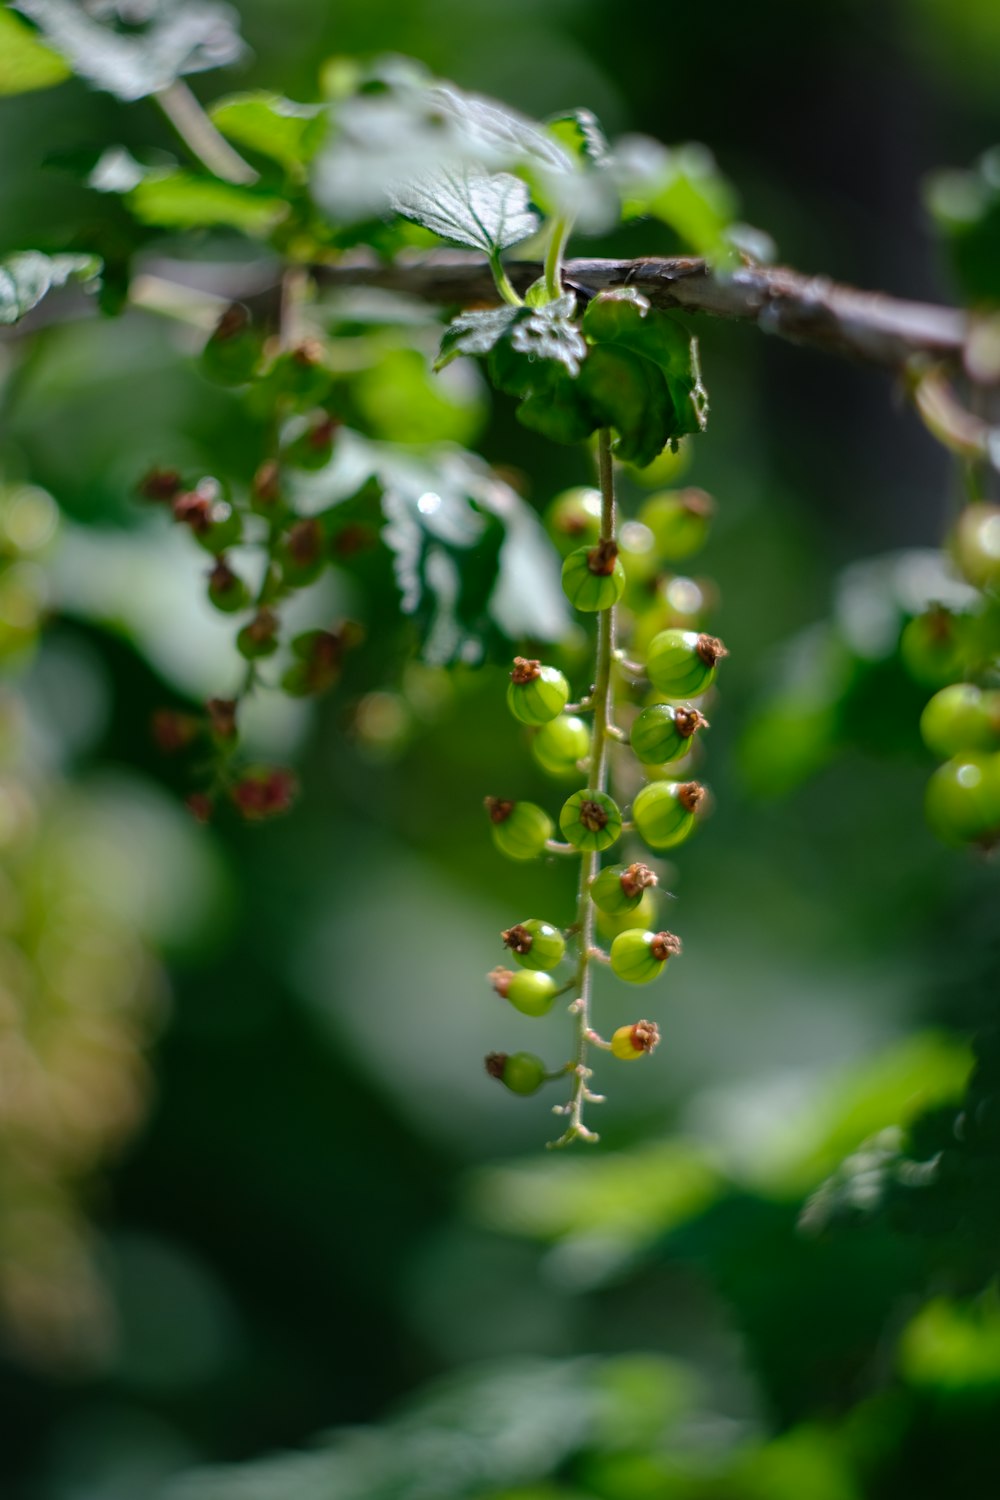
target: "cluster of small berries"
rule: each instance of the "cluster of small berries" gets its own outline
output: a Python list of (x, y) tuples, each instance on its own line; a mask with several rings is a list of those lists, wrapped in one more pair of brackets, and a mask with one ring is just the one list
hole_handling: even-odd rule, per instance
[[(210, 699), (201, 715), (166, 709), (155, 715), (153, 730), (158, 744), (167, 754), (195, 749), (194, 777), (203, 784), (187, 800), (198, 820), (208, 821), (222, 796), (247, 820), (260, 820), (287, 811), (295, 797), (295, 777), (283, 767), (241, 766), (238, 759), (238, 712), (241, 702), (259, 686), (274, 686), (294, 697), (318, 696), (338, 682), (345, 653), (361, 639), (361, 628), (352, 622), (301, 632), (288, 640), (284, 663), (273, 684), (266, 682), (259, 666), (282, 650), (280, 605), (294, 593), (318, 581), (333, 555), (321, 518), (297, 514), (285, 482), (288, 470), (318, 470), (331, 460), (339, 423), (323, 403), (332, 390), (322, 344), (307, 339), (287, 350), (255, 329), (242, 306), (227, 309), (201, 354), (201, 370), (216, 383), (244, 390), (252, 414), (260, 419), (266, 450), (244, 495), (210, 475), (191, 482), (174, 469), (154, 469), (138, 485), (142, 497), (167, 509), (212, 559), (207, 578), (207, 599), (220, 613), (245, 616), (235, 636), (235, 648), (247, 665), (235, 697)], [(262, 573), (258, 587), (251, 589), (232, 557), (235, 548), (256, 556)]]
[[(678, 581), (704, 600), (704, 587), (663, 570), (663, 564), (691, 555), (706, 539), (711, 503), (701, 490), (665, 492), (648, 498), (636, 522), (626, 522), (616, 535), (613, 494), (579, 488), (557, 497), (548, 511), (549, 529), (564, 552), (563, 589), (576, 610), (599, 617), (594, 683), (589, 695), (574, 705), (566, 675), (554, 666), (522, 656), (514, 659), (506, 699), (514, 718), (532, 728), (531, 755), (549, 776), (588, 782), (565, 799), (558, 820), (561, 842), (549, 813), (535, 803), (488, 796), (485, 804), (497, 850), (518, 861), (562, 853), (582, 859), (577, 920), (567, 931), (537, 917), (516, 923), (501, 935), (518, 968), (495, 968), (489, 977), (495, 991), (522, 1015), (545, 1016), (561, 995), (570, 994), (569, 1010), (577, 1019), (578, 1046), (574, 1059), (553, 1072), (534, 1053), (489, 1054), (486, 1070), (516, 1094), (534, 1094), (547, 1080), (572, 1075), (571, 1102), (555, 1107), (571, 1121), (558, 1143), (597, 1137), (582, 1122), (582, 1103), (600, 1099), (588, 1089), (587, 1047), (596, 1046), (625, 1061), (648, 1055), (660, 1040), (657, 1026), (647, 1019), (626, 1023), (605, 1040), (590, 1024), (591, 964), (606, 962), (617, 977), (630, 984), (649, 984), (682, 949), (672, 932), (654, 930), (652, 896), (659, 876), (640, 859), (600, 866), (600, 855), (633, 832), (654, 852), (671, 850), (691, 835), (706, 798), (705, 788), (681, 770), (707, 720), (695, 703), (711, 690), (725, 647), (684, 614), (670, 613), (669, 596), (684, 597)], [(648, 779), (624, 810), (609, 791), (609, 746), (626, 740)], [(634, 641), (646, 640), (642, 667), (614, 645), (619, 624)], [(575, 973), (564, 982), (554, 973), (567, 956), (567, 938), (575, 949)], [(594, 942), (598, 921), (613, 935), (607, 953)], [(613, 722), (617, 710), (634, 715), (628, 733)], [(641, 685), (644, 706), (630, 702)], [(650, 613), (660, 628), (650, 631)]]

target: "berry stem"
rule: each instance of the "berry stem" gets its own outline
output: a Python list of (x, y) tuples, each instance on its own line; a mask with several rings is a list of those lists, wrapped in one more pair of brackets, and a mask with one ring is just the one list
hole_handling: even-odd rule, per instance
[[(576, 1025), (574, 1085), (567, 1108), (569, 1120), (565, 1133), (549, 1145), (560, 1148), (577, 1139), (595, 1143), (599, 1137), (583, 1123), (583, 1109), (589, 1095), (587, 1057), (592, 1035), (590, 1016), (596, 909), (589, 889), (599, 870), (599, 852), (590, 849), (581, 855), (576, 924), (579, 932), (577, 969), (575, 977), (576, 999), (572, 1008)], [(612, 605), (598, 613), (594, 687), (591, 696), (593, 715), (590, 786), (606, 793), (612, 716), (612, 666), (615, 650), (616, 607)], [(599, 433), (598, 458), (602, 502), (600, 542), (614, 542), (616, 529), (616, 506), (610, 430), (602, 428)]]

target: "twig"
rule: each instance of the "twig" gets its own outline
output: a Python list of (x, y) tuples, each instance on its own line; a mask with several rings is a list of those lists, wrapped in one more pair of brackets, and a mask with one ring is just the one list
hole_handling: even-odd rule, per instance
[(176, 80), (153, 96), (163, 113), (192, 152), (217, 178), (234, 184), (247, 185), (257, 182), (259, 175), (229, 143), (219, 131), (186, 83)]

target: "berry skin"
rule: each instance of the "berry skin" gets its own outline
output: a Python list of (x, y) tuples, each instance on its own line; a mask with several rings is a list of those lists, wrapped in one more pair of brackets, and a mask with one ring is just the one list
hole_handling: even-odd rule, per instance
[(615, 842), (621, 833), (622, 817), (617, 804), (606, 794), (597, 789), (585, 788), (575, 793), (566, 801), (560, 814), (560, 828), (566, 840), (576, 848), (586, 851), (603, 850)]
[(565, 940), (561, 932), (550, 924), (538, 919), (530, 919), (512, 927), (501, 934), (504, 943), (512, 952), (517, 963), (524, 969), (547, 971), (556, 968), (565, 955)]
[(595, 545), (600, 537), (602, 505), (600, 491), (587, 487), (575, 487), (562, 492), (554, 498), (545, 512), (545, 526), (560, 552), (565, 555), (584, 544)]
[(631, 928), (639, 927), (643, 929), (657, 930), (659, 905), (653, 889), (647, 889), (643, 893), (639, 903), (633, 910), (613, 915), (598, 908), (596, 918), (596, 930), (601, 939), (609, 942), (620, 933)]
[(514, 716), (522, 722), (531, 725), (541, 725), (557, 718), (569, 699), (569, 686), (563, 674), (553, 667), (542, 665), (538, 660), (516, 657), (514, 663), (510, 683), (507, 690), (507, 704)]
[(561, 777), (579, 774), (578, 763), (588, 757), (590, 752), (590, 733), (585, 721), (573, 715), (561, 715), (541, 726), (531, 742), (531, 752), (538, 765), (550, 775)]
[(715, 503), (705, 491), (695, 488), (687, 488), (676, 491), (663, 491), (650, 496), (640, 509), (639, 519), (652, 531), (658, 552), (663, 559), (671, 562), (683, 560), (698, 552), (706, 542)]
[(695, 709), (683, 706), (657, 704), (643, 710), (633, 723), (630, 735), (630, 742), (634, 753), (644, 763), (657, 765), (679, 760), (689, 752), (693, 737), (697, 731), (708, 726), (708, 721)]
[(554, 830), (552, 821), (542, 808), (530, 802), (518, 802), (488, 797), (485, 804), (492, 826), (493, 839), (497, 848), (510, 859), (525, 860), (535, 858), (541, 853)]
[(635, 1060), (651, 1051), (658, 1045), (660, 1038), (657, 1026), (651, 1022), (643, 1020), (618, 1028), (611, 1037), (611, 1051), (620, 1060)]
[(965, 750), (992, 750), (1000, 748), (1000, 693), (984, 692), (973, 684), (957, 683), (942, 689), (931, 698), (925, 707), (920, 720), (920, 731), (927, 748), (939, 757), (949, 757)]
[(658, 977), (669, 958), (678, 955), (681, 950), (680, 939), (668, 932), (655, 933), (634, 928), (618, 934), (612, 942), (610, 950), (611, 968), (618, 977), (628, 982), (638, 984), (647, 983)]
[(593, 881), (590, 888), (591, 898), (599, 909), (609, 915), (620, 915), (635, 910), (642, 901), (644, 891), (658, 884), (657, 875), (644, 864), (634, 863), (630, 865), (618, 864), (606, 866)]
[(625, 588), (626, 576), (614, 542), (600, 542), (594, 547), (580, 547), (565, 559), (562, 571), (562, 588), (570, 603), (581, 612), (594, 612), (607, 609), (618, 602)]
[(694, 781), (684, 783), (657, 781), (648, 784), (637, 794), (633, 806), (633, 816), (637, 830), (646, 843), (655, 849), (666, 849), (683, 842), (693, 830), (696, 810), (704, 798), (704, 788)]
[(926, 790), (925, 813), (931, 829), (945, 842), (955, 844), (990, 839), (1000, 832), (1000, 756), (974, 753), (963, 753), (946, 762), (931, 777)]
[(942, 606), (935, 605), (908, 622), (900, 638), (899, 651), (902, 662), (910, 677), (920, 685), (930, 688), (940, 688), (960, 678), (964, 674), (966, 653), (961, 618)]
[(544, 1062), (535, 1054), (519, 1052), (514, 1054), (492, 1053), (485, 1060), (486, 1071), (512, 1092), (524, 1096), (535, 1094), (546, 1079), (547, 1071)]
[(667, 629), (653, 638), (647, 654), (646, 669), (653, 686), (671, 698), (693, 698), (703, 694), (713, 685), (718, 661), (729, 653), (720, 640), (707, 635), (678, 629)]
[(545, 1015), (550, 1010), (559, 991), (559, 986), (549, 973), (538, 970), (523, 969), (517, 972), (499, 968), (490, 975), (494, 989), (516, 1009), (526, 1015), (537, 1017)]
[(966, 579), (977, 588), (994, 590), (1000, 583), (1000, 506), (983, 503), (967, 505), (961, 516), (952, 539), (952, 550), (959, 568)]

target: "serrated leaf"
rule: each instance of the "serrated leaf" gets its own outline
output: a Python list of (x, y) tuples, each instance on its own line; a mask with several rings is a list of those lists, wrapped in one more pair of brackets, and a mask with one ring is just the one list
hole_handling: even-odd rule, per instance
[(579, 108), (549, 119), (546, 123), (546, 128), (556, 141), (584, 165), (604, 167), (610, 164), (610, 153), (607, 140), (597, 118), (591, 111)]
[(19, 20), (10, 10), (0, 10), (0, 95), (15, 95), (56, 85), (71, 76), (71, 71), (64, 58), (40, 41), (28, 26)]
[(322, 138), (324, 111), (322, 106), (297, 104), (275, 93), (259, 91), (231, 95), (216, 102), (209, 110), (210, 117), (222, 134), (239, 145), (268, 156), (288, 169), (304, 165), (310, 161)]
[(562, 366), (570, 378), (576, 378), (587, 352), (586, 342), (572, 320), (576, 302), (571, 293), (537, 307), (502, 307), (459, 314), (442, 337), (441, 352), (436, 368), (440, 368), (459, 354), (483, 356), (494, 352), (496, 357), (492, 367), (494, 383), (508, 394), (525, 395), (549, 385), (553, 365)]
[(239, 58), (244, 49), (239, 33), (237, 13), (230, 6), (206, 0), (155, 0), (150, 20), (142, 32), (121, 32), (92, 18), (73, 0), (15, 0), (14, 6), (36, 24), (52, 47), (71, 66), (73, 73), (127, 103), (159, 92), (184, 75), (229, 65)]
[(51, 256), (35, 251), (25, 251), (12, 254), (0, 259), (0, 324), (7, 325), (15, 323), (39, 303), (50, 290), (62, 286), (71, 278), (85, 281), (94, 279), (100, 272), (102, 262), (95, 256), (66, 254)]
[(482, 251), (490, 257), (530, 237), (540, 227), (541, 217), (531, 209), (527, 186), (518, 178), (506, 172), (490, 173), (466, 167), (428, 176), (397, 188), (391, 193), (391, 205), (397, 213), (453, 243)]
[(646, 298), (631, 287), (597, 295), (589, 304), (583, 318), (583, 332), (600, 347), (615, 347), (629, 352), (655, 367), (665, 383), (673, 409), (673, 418), (658, 452), (667, 440), (704, 430), (707, 422), (708, 398), (701, 380), (696, 341), (680, 323), (668, 314), (652, 307)]
[(185, 229), (210, 226), (228, 226), (254, 236), (266, 236), (288, 215), (290, 205), (281, 197), (253, 188), (220, 182), (214, 178), (179, 170), (166, 173), (151, 173), (124, 195), (124, 202), (139, 221), (150, 226), (168, 229)]
[(486, 356), (508, 331), (519, 310), (509, 305), (496, 308), (476, 310), (460, 314), (451, 322), (442, 337), (439, 356), (434, 367), (438, 371), (459, 355), (476, 356)]

